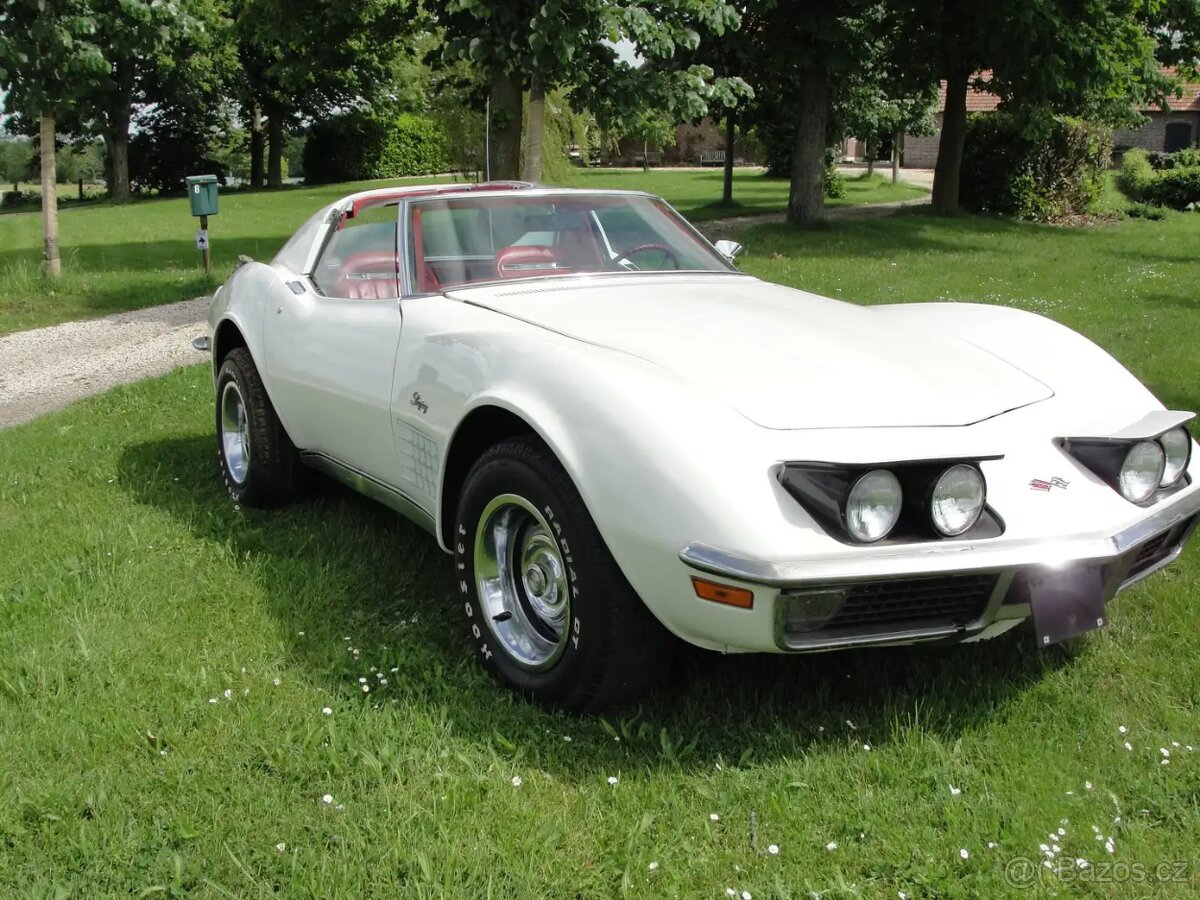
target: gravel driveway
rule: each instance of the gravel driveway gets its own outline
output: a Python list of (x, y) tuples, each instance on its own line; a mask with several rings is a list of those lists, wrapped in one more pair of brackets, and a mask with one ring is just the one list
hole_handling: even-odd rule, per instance
[(190, 341), (203, 334), (209, 300), (206, 296), (187, 301), (15, 333), (0, 337), (0, 429), (17, 424), (115, 386), (163, 374), (180, 366), (205, 361), (205, 355), (195, 350)]

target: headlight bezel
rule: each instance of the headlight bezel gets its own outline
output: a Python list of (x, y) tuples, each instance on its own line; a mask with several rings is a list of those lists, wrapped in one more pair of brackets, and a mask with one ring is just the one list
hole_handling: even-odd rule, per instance
[[(1185, 422), (1159, 433), (1136, 437), (1104, 438), (1067, 438), (1058, 440), (1058, 444), (1065, 453), (1111, 487), (1122, 499), (1141, 507), (1151, 506), (1163, 497), (1190, 483), (1188, 472), (1191, 462), (1192, 436)], [(1127, 495), (1121, 485), (1121, 472), (1128, 456), (1134, 447), (1144, 442), (1152, 442), (1158, 446), (1164, 457), (1164, 468), (1159, 481), (1144, 499), (1139, 500)], [(1166, 480), (1168, 468), (1165, 464), (1168, 452), (1162, 438), (1175, 433), (1186, 436), (1184, 460), (1172, 480)]]
[[(930, 505), (934, 483), (948, 470), (957, 465), (969, 465), (982, 472), (981, 463), (1001, 456), (882, 462), (877, 464), (842, 464), (823, 462), (789, 461), (779, 467), (777, 477), (783, 487), (816, 521), (828, 535), (842, 543), (860, 547), (996, 537), (1004, 533), (1004, 521), (987, 505), (986, 488), (983, 509), (973, 526), (955, 536), (944, 535), (933, 526)], [(865, 542), (853, 536), (846, 524), (844, 516), (850, 491), (860, 478), (875, 470), (887, 470), (900, 482), (903, 501), (898, 521), (885, 536), (873, 542)]]

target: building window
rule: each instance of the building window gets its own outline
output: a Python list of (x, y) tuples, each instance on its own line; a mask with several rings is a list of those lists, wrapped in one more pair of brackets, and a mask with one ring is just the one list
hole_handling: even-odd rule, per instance
[(1170, 153), (1190, 147), (1192, 143), (1192, 127), (1190, 123), (1182, 122), (1166, 124), (1164, 146), (1164, 151)]

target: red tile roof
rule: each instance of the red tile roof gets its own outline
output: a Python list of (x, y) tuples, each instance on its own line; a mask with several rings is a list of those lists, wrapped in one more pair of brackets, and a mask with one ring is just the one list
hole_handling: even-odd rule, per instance
[[(966, 101), (967, 113), (996, 111), (1000, 103), (1000, 98), (976, 87), (977, 80), (988, 80), (991, 75), (991, 70), (986, 70), (975, 75), (968, 90)], [(1172, 112), (1189, 111), (1200, 112), (1200, 83), (1183, 83), (1182, 88), (1182, 96), (1178, 98), (1173, 96), (1169, 98), (1168, 103)], [(946, 81), (939, 83), (938, 112), (944, 112), (946, 97)], [(1141, 111), (1158, 111), (1160, 106), (1149, 104), (1141, 107)], [(1164, 74), (1176, 76), (1175, 69), (1163, 68)]]
[[(1178, 98), (1173, 96), (1169, 97), (1167, 102), (1172, 112), (1187, 111), (1200, 111), (1200, 83), (1183, 83), (1182, 88), (1182, 96)], [(1178, 74), (1174, 68), (1164, 68), (1162, 73), (1176, 78)], [(1156, 105), (1147, 105), (1142, 107), (1142, 111), (1153, 111), (1161, 108)]]
[[(967, 92), (966, 103), (967, 112), (991, 112), (998, 108), (1001, 99), (993, 94), (978, 90), (975, 85), (976, 79), (990, 79), (991, 70), (986, 70), (974, 76)], [(938, 112), (944, 112), (947, 92), (947, 83), (943, 81), (939, 83), (938, 106)]]

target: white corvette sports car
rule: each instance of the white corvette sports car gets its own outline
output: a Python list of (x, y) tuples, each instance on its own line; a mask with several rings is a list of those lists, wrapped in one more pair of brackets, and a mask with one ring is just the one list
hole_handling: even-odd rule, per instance
[(939, 303), (862, 307), (763, 282), (732, 267), (736, 244), (711, 245), (661, 199), (635, 192), (544, 189), (518, 182), (374, 190), (347, 197), (317, 212), (270, 262), (242, 264), (213, 298), (209, 320), (220, 461), (235, 501), (265, 506), (288, 500), (307, 465), (337, 477), (417, 521), (454, 557), (460, 614), (482, 661), (506, 683), (544, 702), (577, 710), (619, 702), (654, 683), (678, 639), (722, 652), (785, 652), (990, 638), (1031, 617), (1038, 643), (1048, 644), (1103, 625), (1114, 594), (1177, 558), (1200, 516), (1200, 493), (1187, 412), (1167, 411), (1128, 371), (1090, 341), (1043, 317), (1001, 306)]

